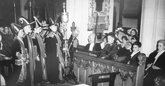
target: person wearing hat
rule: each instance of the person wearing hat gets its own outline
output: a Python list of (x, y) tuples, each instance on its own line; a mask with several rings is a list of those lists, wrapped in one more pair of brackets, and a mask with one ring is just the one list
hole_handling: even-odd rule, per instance
[(116, 60), (116, 58), (115, 57), (118, 50), (117, 45), (115, 41), (115, 34), (112, 32), (110, 32), (110, 33), (106, 35), (107, 43), (104, 48), (100, 51), (100, 53), (99, 57), (103, 59), (112, 60)]
[[(30, 77), (29, 72), (25, 66), (27, 67), (27, 64), (24, 65), (24, 67), (21, 63), (23, 62), (23, 59), (19, 58), (19, 55), (22, 55), (20, 54), (24, 55), (21, 53), (21, 47), (22, 47), (24, 46), (25, 48), (25, 45), (23, 40), (25, 36), (24, 30), (22, 29), (20, 30), (18, 30), (17, 34), (15, 35), (17, 35), (14, 39), (14, 41), (12, 45), (12, 55), (13, 59), (12, 57), (14, 70), (13, 72), (10, 76), (10, 78), (7, 84), (7, 86), (16, 86), (20, 85), (24, 86), (25, 82), (27, 84), (26, 82), (28, 81), (26, 80), (29, 80), (28, 85), (30, 85), (30, 79), (28, 79), (29, 77), (29, 75)], [(21, 79), (20, 77), (24, 77), (24, 78)], [(26, 76), (25, 76), (25, 72), (26, 72)], [(25, 62), (25, 59), (24, 60)]]
[(136, 28), (132, 28), (126, 32), (128, 32), (128, 38), (130, 42), (134, 41), (134, 37), (135, 38), (137, 42), (139, 37), (138, 34), (138, 30)]
[(58, 33), (57, 28), (57, 26), (52, 22), (49, 27), (50, 32), (48, 34), (45, 39), (45, 43), (46, 57), (47, 55), (46, 60), (47, 75), (48, 81), (52, 84), (59, 83), (62, 78), (61, 73), (62, 73), (61, 69), (62, 70), (61, 66), (64, 67), (64, 63), (62, 55), (62, 40)]
[(7, 82), (7, 86), (30, 86), (31, 84), (31, 77), (32, 77), (34, 76), (30, 76), (30, 62), (29, 58), (33, 58), (31, 57), (25, 57), (27, 56), (29, 51), (28, 48), (29, 48), (28, 43), (28, 37), (31, 33), (32, 32), (31, 27), (29, 23), (25, 18), (21, 17), (19, 18), (20, 26), (22, 26), (18, 28), (18, 27), (13, 24), (10, 24), (14, 27), (13, 28), (16, 32), (16, 36), (12, 45), (12, 54), (13, 60), (14, 70), (10, 77), (10, 79), (8, 83)]

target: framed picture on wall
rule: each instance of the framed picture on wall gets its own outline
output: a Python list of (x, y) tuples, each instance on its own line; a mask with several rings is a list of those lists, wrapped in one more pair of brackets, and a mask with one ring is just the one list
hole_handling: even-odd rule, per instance
[(89, 0), (89, 10), (88, 14), (89, 12), (88, 17), (88, 31), (93, 31), (95, 28), (97, 32), (98, 30), (99, 32), (104, 30), (108, 30), (109, 24), (110, 24), (109, 21), (110, 4), (110, 0)]

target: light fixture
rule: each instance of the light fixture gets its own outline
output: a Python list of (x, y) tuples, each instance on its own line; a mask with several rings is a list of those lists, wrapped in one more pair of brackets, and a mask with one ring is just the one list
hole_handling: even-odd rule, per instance
[(63, 23), (67, 23), (69, 21), (68, 16), (68, 12), (66, 12), (66, 4), (67, 3), (63, 2), (63, 10), (62, 17), (61, 15), (62, 21)]

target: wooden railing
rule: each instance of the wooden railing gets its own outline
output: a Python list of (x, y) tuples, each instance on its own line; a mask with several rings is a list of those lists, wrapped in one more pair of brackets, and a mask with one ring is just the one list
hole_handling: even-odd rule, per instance
[(145, 63), (146, 57), (145, 59), (145, 54), (140, 54), (138, 58), (139, 60), (139, 66), (137, 67), (131, 65), (125, 64), (119, 62), (97, 58), (97, 57), (94, 53), (90, 52), (86, 52), (81, 50), (77, 50), (74, 54), (74, 71), (77, 77), (77, 80), (81, 83), (91, 84), (91, 81), (89, 77), (88, 76), (92, 74), (105, 73), (119, 72), (121, 76), (125, 78), (124, 79), (128, 77), (130, 77), (134, 79), (133, 82), (133, 86), (142, 86), (144, 73)]

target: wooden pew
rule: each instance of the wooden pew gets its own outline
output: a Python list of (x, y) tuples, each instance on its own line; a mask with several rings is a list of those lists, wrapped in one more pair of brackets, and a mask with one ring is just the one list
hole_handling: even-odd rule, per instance
[[(133, 82), (133, 86), (140, 86), (144, 85), (141, 83), (143, 83), (144, 71), (146, 58), (145, 54), (140, 54), (138, 58), (139, 60), (139, 66), (137, 67), (131, 65), (125, 64), (119, 62), (97, 58), (97, 57), (94, 53), (90, 52), (86, 52), (81, 50), (77, 50), (74, 54), (74, 71), (77, 77), (77, 80), (81, 83), (89, 84), (90, 85), (92, 83), (90, 78), (87, 76), (94, 74), (107, 73), (111, 73), (118, 72), (125, 77), (129, 76), (130, 77), (131, 77), (134, 79)], [(132, 77), (134, 77), (136, 78), (134, 78)], [(107, 86), (106, 84), (105, 86)]]

